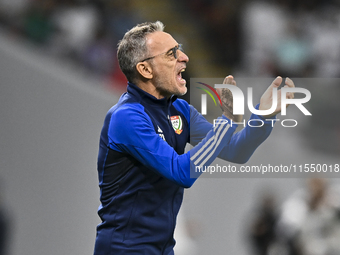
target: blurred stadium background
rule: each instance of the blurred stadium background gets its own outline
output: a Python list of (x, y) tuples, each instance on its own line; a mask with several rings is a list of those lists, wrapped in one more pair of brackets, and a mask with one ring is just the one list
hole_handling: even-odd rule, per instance
[[(100, 131), (106, 111), (114, 104), (126, 87), (126, 81), (119, 69), (115, 54), (117, 43), (126, 31), (137, 23), (160, 20), (166, 25), (166, 31), (183, 44), (190, 61), (184, 75), (187, 81), (192, 77), (223, 77), (229, 74), (239, 77), (314, 77), (335, 79), (327, 95), (321, 90), (315, 90), (316, 99), (311, 104), (313, 115), (296, 129), (276, 127), (271, 137), (256, 153), (248, 164), (259, 164), (265, 160), (275, 165), (295, 162), (338, 164), (340, 133), (338, 115), (339, 107), (337, 79), (340, 74), (340, 4), (338, 0), (259, 1), (163, 0), (117, 0), (113, 1), (97, 0), (0, 0), (0, 142), (0, 255), (29, 255), (92, 254), (96, 227), (99, 221), (96, 211), (99, 206), (96, 161)], [(260, 254), (288, 254), (327, 255), (340, 254), (339, 248), (335, 245), (339, 231), (339, 198), (334, 188), (339, 184), (339, 179), (307, 183), (303, 178), (220, 178), (201, 178), (186, 192), (179, 221), (177, 254), (215, 254), (255, 255)], [(332, 194), (331, 202), (313, 203), (309, 201), (325, 201), (327, 191)], [(319, 204), (328, 205), (316, 210)], [(309, 198), (315, 193), (315, 199)]]

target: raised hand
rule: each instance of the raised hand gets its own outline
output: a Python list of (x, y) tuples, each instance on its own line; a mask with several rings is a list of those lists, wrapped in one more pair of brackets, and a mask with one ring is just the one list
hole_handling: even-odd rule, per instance
[[(278, 76), (272, 83), (264, 93), (260, 99), (260, 103), (259, 110), (267, 110), (271, 108), (272, 107), (273, 99), (273, 88), (277, 88), (281, 85), (282, 81), (282, 77)], [(262, 117), (268, 118), (272, 117), (281, 112), (281, 89), (277, 90), (277, 103), (276, 108), (273, 113), (270, 114)], [(293, 82), (290, 78), (287, 77), (285, 81), (285, 86), (283, 87), (287, 87), (294, 88), (295, 86)], [(290, 99), (294, 98), (294, 93), (291, 92), (286, 94), (286, 97)]]
[[(216, 90), (220, 97), (222, 102), (222, 110), (224, 115), (235, 122), (239, 122), (242, 120), (243, 116), (244, 115), (233, 115), (233, 96), (230, 90), (226, 88), (220, 89), (221, 88), (216, 89)], [(231, 75), (229, 75), (224, 79), (223, 84), (228, 84), (236, 86), (236, 81), (235, 81), (233, 76)]]

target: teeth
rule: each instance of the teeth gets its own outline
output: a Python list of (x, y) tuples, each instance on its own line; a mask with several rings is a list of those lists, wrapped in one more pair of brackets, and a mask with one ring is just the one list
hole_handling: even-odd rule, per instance
[(180, 72), (184, 72), (185, 70), (185, 68), (183, 68), (183, 70), (182, 68)]

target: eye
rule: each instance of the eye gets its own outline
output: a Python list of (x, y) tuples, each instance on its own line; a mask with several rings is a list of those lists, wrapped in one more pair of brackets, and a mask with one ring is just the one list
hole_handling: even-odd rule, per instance
[(174, 49), (172, 49), (168, 51), (166, 55), (169, 56), (173, 56), (174, 55), (173, 50)]

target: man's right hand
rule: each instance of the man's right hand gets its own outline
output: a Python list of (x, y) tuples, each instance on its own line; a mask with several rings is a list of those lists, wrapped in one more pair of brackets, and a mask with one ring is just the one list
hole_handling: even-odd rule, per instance
[[(272, 83), (264, 93), (261, 98), (260, 103), (259, 110), (267, 110), (271, 108), (273, 99), (273, 88), (277, 88), (281, 85), (282, 81), (282, 77), (278, 76)], [(281, 112), (281, 89), (277, 89), (277, 103), (275, 111), (271, 114), (263, 117), (268, 118), (272, 117)], [(291, 79), (287, 77), (285, 80), (285, 84), (284, 87), (288, 87), (293, 88), (295, 87), (294, 83)], [(291, 92), (286, 94), (286, 97), (290, 99), (294, 98), (294, 93)]]
[[(220, 97), (222, 102), (222, 110), (224, 115), (228, 118), (235, 122), (239, 122), (242, 120), (243, 116), (244, 115), (233, 115), (233, 96), (230, 90), (226, 88), (222, 88), (224, 89), (216, 89), (216, 90)], [(236, 86), (236, 81), (235, 81), (233, 76), (232, 75), (228, 75), (224, 80), (223, 84), (228, 84)]]

